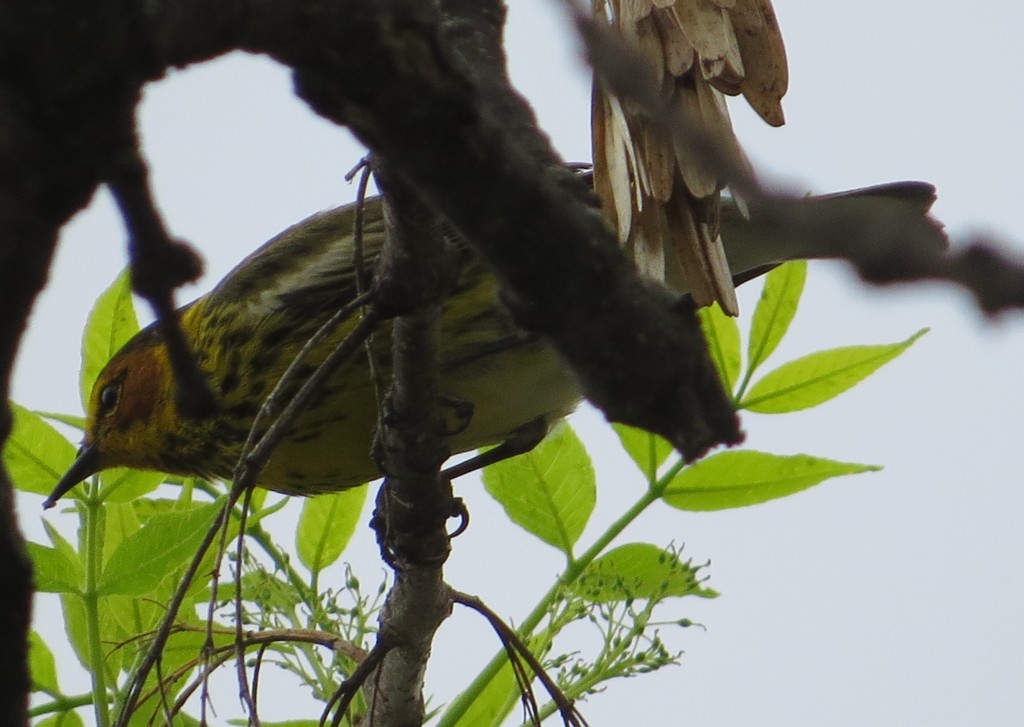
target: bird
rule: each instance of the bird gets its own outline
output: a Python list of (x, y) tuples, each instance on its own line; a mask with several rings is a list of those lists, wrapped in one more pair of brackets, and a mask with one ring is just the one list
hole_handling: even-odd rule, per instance
[[(216, 413), (203, 419), (183, 415), (176, 402), (173, 374), (160, 329), (154, 324), (140, 330), (101, 370), (89, 398), (84, 439), (78, 455), (44, 504), (48, 508), (84, 479), (109, 468), (124, 467), (229, 481), (262, 403), (307, 340), (334, 313), (358, 295), (353, 261), (355, 204), (315, 214), (279, 234), (244, 259), (208, 293), (178, 310), (182, 329), (216, 397)], [(544, 430), (573, 411), (583, 396), (572, 373), (542, 337), (520, 330), (499, 299), (497, 281), (467, 243), (451, 232), (462, 265), (458, 281), (445, 303), (440, 325), (439, 383), (446, 400), (472, 403), (472, 416), (449, 439), (453, 454), (505, 441), (512, 434), (539, 422)], [(255, 482), (259, 486), (290, 495), (313, 495), (361, 485), (382, 475), (370, 452), (378, 413), (377, 387), (366, 351), (358, 352), (328, 379), (292, 424)], [(740, 283), (789, 259), (833, 256), (833, 250), (816, 249), (805, 240), (770, 234), (761, 241), (756, 216), (746, 217), (725, 201), (721, 233), (734, 278)], [(927, 215), (935, 196), (934, 186), (921, 182), (901, 182), (806, 199), (806, 204), (825, 214), (833, 208), (864, 215), (888, 205), (908, 207), (935, 229), (937, 244), (945, 244), (940, 226)], [(372, 272), (385, 238), (384, 207), (379, 196), (364, 199), (362, 235), (368, 274)], [(356, 324), (349, 320), (311, 350), (283, 394), (288, 398)], [(390, 324), (384, 323), (373, 337), (373, 358), (385, 376), (390, 368)]]

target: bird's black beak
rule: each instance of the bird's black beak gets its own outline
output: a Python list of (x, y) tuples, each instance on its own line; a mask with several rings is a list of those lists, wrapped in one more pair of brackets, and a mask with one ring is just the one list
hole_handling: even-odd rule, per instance
[(69, 469), (58, 482), (52, 492), (43, 504), (43, 509), (49, 509), (55, 506), (57, 501), (74, 487), (81, 482), (98, 471), (99, 449), (94, 442), (92, 445), (80, 447), (76, 458)]

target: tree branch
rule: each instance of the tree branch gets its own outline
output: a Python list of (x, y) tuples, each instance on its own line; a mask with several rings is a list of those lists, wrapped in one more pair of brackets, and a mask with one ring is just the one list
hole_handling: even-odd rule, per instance
[(457, 279), (456, 257), (443, 233), (440, 219), (401, 177), (396, 177), (387, 165), (376, 165), (377, 179), (385, 198), (386, 241), (374, 282), (380, 306), (399, 315), (392, 327), (392, 383), (384, 401), (374, 446), (382, 471), (388, 475), (379, 490), (374, 522), (384, 559), (395, 568), (396, 581), (381, 611), (378, 643), (390, 646), (379, 667), (376, 677), (368, 682), (371, 722), (383, 726), (421, 724), (424, 718), (423, 682), (433, 634), (451, 611), (451, 591), (443, 581), (442, 567), (451, 549), (445, 524), (455, 508), (450, 481), (439, 473), (449, 453), (438, 406), (440, 399), (439, 367), (440, 341), (439, 323), (444, 301)]
[(498, 274), (505, 301), (522, 327), (544, 334), (577, 373), (585, 394), (612, 419), (645, 428), (668, 438), (691, 460), (718, 444), (739, 442), (738, 422), (716, 377), (691, 312), (677, 308), (671, 294), (640, 279), (622, 256), (595, 208), (590, 190), (566, 171), (535, 124), (526, 122), (522, 102), (502, 76), (485, 84), (502, 56), (479, 51), (481, 38), (493, 38), (503, 18), (496, 3), (484, 3), (476, 13), (448, 21), (421, 2), (376, 3), (365, 0), (338, 8), (300, 3), (317, 22), (301, 48), (281, 44), (288, 38), (264, 35), (245, 39), (250, 49), (265, 51), (296, 68), (297, 89), (319, 113), (350, 126), (361, 139), (396, 168), (478, 249)]

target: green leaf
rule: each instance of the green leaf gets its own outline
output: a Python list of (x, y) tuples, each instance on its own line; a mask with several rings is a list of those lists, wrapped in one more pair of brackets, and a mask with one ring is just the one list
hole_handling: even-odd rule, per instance
[[(140, 598), (133, 596), (112, 595), (103, 597), (101, 602), (104, 615), (108, 615), (110, 619), (109, 631), (115, 631), (120, 634), (125, 634), (115, 643), (119, 643), (125, 639), (133, 640), (140, 634), (148, 633), (158, 626), (161, 619), (167, 614), (163, 605), (167, 600), (158, 601), (154, 598)], [(168, 666), (165, 659), (164, 666)]]
[[(166, 725), (165, 717), (166, 709), (161, 702), (155, 699), (151, 699), (138, 706), (128, 721), (128, 727), (153, 727), (153, 725)], [(173, 727), (208, 727), (213, 721), (203, 722), (184, 711), (180, 711), (174, 714)], [(146, 692), (151, 694), (150, 690), (158, 690), (160, 687), (154, 683), (150, 684), (147, 679)], [(225, 724), (231, 724), (230, 720)]]
[(667, 596), (698, 595), (711, 598), (717, 595), (713, 590), (702, 587), (698, 574), (699, 568), (680, 560), (677, 553), (648, 543), (631, 543), (616, 548), (592, 562), (570, 589), (578, 596), (592, 602), (605, 602), (638, 599), (661, 599)]
[(114, 468), (103, 472), (100, 476), (101, 486), (99, 493), (100, 499), (109, 503), (121, 503), (130, 502), (149, 494), (165, 481), (166, 477), (164, 473), (123, 468)]
[(101, 370), (113, 356), (139, 329), (131, 294), (130, 273), (126, 268), (99, 297), (93, 307), (88, 318), (82, 341), (82, 363), (80, 378), (83, 407), (87, 410), (90, 395), (94, 384)]
[(843, 347), (814, 353), (787, 363), (772, 371), (752, 386), (738, 408), (760, 413), (782, 413), (811, 408), (831, 399), (854, 386), (882, 366), (902, 353), (929, 329), (922, 329), (905, 341), (891, 344)]
[(103, 533), (104, 537), (102, 562), (107, 562), (114, 551), (120, 546), (123, 541), (140, 530), (142, 524), (134, 508), (131, 503), (112, 503), (103, 508), (104, 518), (104, 524)]
[(612, 426), (625, 450), (641, 470), (649, 482), (655, 482), (658, 470), (664, 463), (673, 450), (672, 445), (662, 438), (640, 429), (621, 424), (613, 424)]
[(483, 482), (488, 492), (501, 503), (511, 520), (539, 538), (571, 556), (573, 546), (582, 533), (596, 502), (596, 483), (592, 463), (578, 437), (567, 424), (561, 423), (533, 451), (487, 467), (483, 473)]
[(69, 558), (61, 549), (48, 547), (34, 542), (27, 542), (26, 546), (33, 563), (34, 570), (35, 588), (40, 592), (63, 593), (79, 593), (83, 580), (83, 575), (81, 564)]
[(76, 449), (67, 439), (37, 414), (11, 402), (14, 423), (12, 432), (3, 450), (3, 460), (10, 476), (19, 490), (36, 494), (48, 495), (59, 478), (75, 458)]
[(77, 565), (80, 561), (79, 553), (71, 543), (60, 532), (53, 524), (48, 521), (43, 521), (43, 525), (52, 544), (68, 559)]
[(145, 523), (156, 516), (174, 512), (178, 512), (189, 509), (190, 505), (183, 505), (175, 500), (153, 497), (155, 498), (145, 498), (131, 501), (130, 504), (134, 510), (140, 522)]
[(84, 601), (79, 595), (70, 593), (62, 593), (60, 597), (62, 609), (64, 627), (70, 643), (80, 663), (87, 671), (91, 671), (89, 652), (88, 623)]
[(728, 392), (733, 392), (741, 369), (740, 336), (739, 328), (735, 318), (724, 314), (717, 303), (699, 310), (700, 320), (710, 355)]
[(707, 458), (681, 471), (669, 484), (663, 496), (664, 501), (671, 506), (687, 511), (710, 511), (747, 506), (786, 496), (811, 487), (833, 477), (880, 470), (879, 466), (839, 462), (802, 454), (787, 456), (747, 450), (722, 452)]
[(33, 690), (47, 693), (53, 696), (60, 696), (60, 691), (57, 676), (55, 661), (53, 654), (39, 633), (32, 630), (29, 641), (29, 663)]
[(59, 422), (72, 427), (81, 431), (85, 430), (87, 422), (85, 417), (53, 412), (40, 411), (36, 411), (37, 414), (45, 419)]
[[(509, 707), (515, 704), (514, 697), (519, 693), (510, 664), (507, 661), (481, 691), (475, 695), (472, 702), (455, 725), (465, 727), (496, 727), (502, 724), (509, 711)], [(442, 717), (442, 723), (447, 721)]]
[(80, 716), (74, 711), (69, 711), (60, 712), (52, 715), (40, 722), (34, 723), (33, 727), (84, 727), (84, 724)]
[(366, 499), (368, 488), (364, 485), (335, 493), (319, 495), (305, 500), (299, 520), (296, 536), (297, 553), (302, 564), (315, 573), (332, 564), (338, 559), (354, 533)]
[(220, 508), (220, 502), (196, 507), (188, 510), (155, 515), (137, 532), (125, 539), (112, 554), (99, 580), (98, 591), (103, 594), (143, 595), (155, 589), (162, 580), (187, 563), (194, 553)]
[(748, 346), (749, 373), (752, 373), (770, 356), (784, 336), (796, 312), (806, 279), (807, 269), (806, 260), (788, 262), (774, 269), (766, 275), (762, 293), (753, 315)]

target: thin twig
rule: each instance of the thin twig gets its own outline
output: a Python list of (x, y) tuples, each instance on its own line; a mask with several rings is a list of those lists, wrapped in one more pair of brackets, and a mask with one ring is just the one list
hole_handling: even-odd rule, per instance
[(348, 710), (355, 695), (369, 677), (377, 668), (394, 645), (384, 639), (379, 639), (377, 643), (357, 666), (353, 672), (338, 688), (327, 702), (318, 723), (319, 727), (324, 727), (333, 705), (338, 704), (331, 722), (332, 727), (336, 727)]
[(256, 707), (258, 696), (258, 692), (260, 681), (261, 669), (266, 651), (270, 647), (266, 644), (261, 644), (258, 650), (253, 671), (252, 690), (253, 714), (256, 714)]
[(244, 705), (248, 710), (251, 727), (261, 727), (253, 692), (250, 688), (245, 662), (245, 649), (244, 636), (242, 628), (243, 612), (243, 605), (242, 566), (245, 553), (245, 539), (246, 523), (254, 488), (248, 487), (245, 491), (240, 513), (239, 530), (236, 541), (235, 594), (235, 641), (236, 669), (240, 691), (239, 695)]
[(177, 710), (172, 710), (170, 706), (167, 702), (167, 690), (165, 687), (165, 683), (162, 670), (162, 662), (158, 661), (155, 667), (157, 683), (155, 688), (159, 696), (160, 707), (163, 711), (167, 724), (173, 724), (173, 716)]
[(146, 166), (139, 150), (139, 141), (135, 129), (130, 126), (123, 132), (124, 142), (119, 154), (115, 155), (108, 174), (110, 187), (128, 229), (133, 289), (150, 303), (157, 319), (174, 376), (176, 402), (180, 411), (186, 416), (199, 419), (210, 416), (216, 411), (216, 399), (203, 372), (197, 362), (182, 329), (173, 302), (173, 290), (183, 284), (194, 281), (203, 272), (199, 256), (186, 243), (171, 238), (154, 202)]
[[(367, 657), (367, 652), (329, 632), (306, 629), (274, 629), (255, 632), (246, 632), (244, 640), (245, 647), (259, 646), (265, 648), (277, 643), (306, 643), (322, 646), (347, 657), (358, 663)], [(212, 657), (206, 665), (201, 667), (200, 674), (187, 686), (183, 688), (171, 710), (172, 715), (180, 711), (197, 688), (207, 679), (208, 675), (228, 661), (235, 652), (236, 647), (233, 641), (231, 644), (217, 647), (210, 653)], [(197, 658), (182, 665), (166, 678), (162, 678), (154, 689), (141, 697), (140, 704), (146, 702), (156, 691), (176, 682), (201, 664), (201, 660)], [(185, 625), (176, 625), (173, 631), (178, 632), (190, 631), (194, 632), (199, 630)], [(225, 629), (214, 629), (215, 633), (226, 635), (233, 632)]]
[(355, 210), (353, 222), (353, 264), (355, 275), (357, 293), (360, 297), (368, 290), (370, 281), (367, 277), (364, 256), (364, 207), (369, 180), (372, 174), (369, 156), (363, 158), (357, 166), (346, 175), (346, 179), (355, 174), (357, 170), (361, 170), (355, 202)]
[(557, 707), (566, 725), (584, 727), (588, 724), (583, 716), (550, 677), (542, 665), (512, 628), (507, 625), (499, 616), (477, 597), (462, 592), (454, 591), (452, 595), (453, 601), (478, 612), (488, 621), (499, 637), (508, 652), (511, 662), (514, 654), (526, 661), (536, 677), (543, 685)]
[(129, 683), (121, 709), (114, 727), (127, 727), (135, 708), (146, 679), (149, 673), (160, 658), (167, 640), (174, 627), (174, 621), (187, 592), (204, 557), (220, 528), (220, 524), (228, 517), (234, 502), (229, 496), (219, 512), (214, 523), (207, 531), (198, 547), (197, 552), (183, 574), (181, 582), (167, 606), (167, 611), (142, 662)]
[[(202, 649), (202, 656), (204, 663), (215, 651), (213, 632), (214, 615), (216, 610), (216, 602), (220, 579), (220, 571), (224, 555), (227, 550), (228, 533), (231, 520), (229, 516), (218, 523), (219, 541), (211, 571), (210, 588), (210, 597), (207, 604), (206, 635)], [(203, 672), (201, 703), (202, 714), (204, 721), (206, 705), (210, 701), (209, 692), (208, 676), (213, 670), (204, 667)], [(242, 494), (250, 491), (233, 485), (229, 492), (228, 499), (232, 511)], [(177, 611), (171, 617), (169, 613), (166, 617), (177, 618)]]
[(373, 297), (368, 293), (354, 299), (330, 318), (307, 342), (286, 370), (258, 413), (245, 444), (234, 474), (236, 486), (253, 487), (259, 474), (277, 445), (287, 432), (296, 417), (304, 409), (320, 387), (353, 353), (356, 347), (362, 344), (383, 319), (372, 304), (366, 314), (317, 368), (281, 410), (265, 433), (258, 435), (258, 429), (264, 419), (272, 417), (281, 405), (281, 400), (288, 385), (295, 376), (300, 362), (338, 325), (352, 315), (354, 310), (366, 304)]
[[(353, 223), (353, 262), (357, 291), (360, 297), (369, 290), (370, 282), (365, 269), (364, 248), (364, 224), (366, 193), (372, 173), (371, 156), (367, 155), (349, 174), (354, 174), (357, 168), (362, 170), (355, 200), (355, 211)], [(382, 377), (376, 354), (372, 333), (363, 344), (370, 376), (375, 392), (378, 430), (382, 425), (380, 418), (384, 394)], [(360, 308), (360, 315), (365, 317), (368, 311), (365, 305)]]

